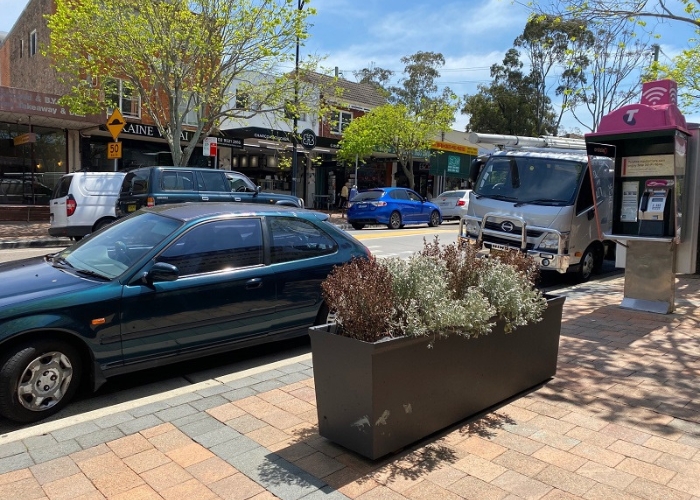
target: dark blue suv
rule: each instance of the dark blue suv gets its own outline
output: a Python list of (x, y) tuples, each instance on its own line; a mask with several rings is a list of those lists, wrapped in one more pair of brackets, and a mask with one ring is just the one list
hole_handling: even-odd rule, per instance
[(128, 172), (123, 180), (116, 208), (117, 217), (125, 216), (143, 207), (186, 202), (240, 202), (287, 206), (303, 208), (304, 204), (301, 198), (284, 194), (264, 192), (242, 173), (234, 171), (170, 166), (157, 166), (136, 169)]

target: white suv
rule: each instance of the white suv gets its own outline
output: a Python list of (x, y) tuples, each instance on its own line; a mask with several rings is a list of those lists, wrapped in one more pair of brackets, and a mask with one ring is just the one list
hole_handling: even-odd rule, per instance
[(67, 236), (77, 240), (109, 224), (115, 220), (115, 206), (125, 172), (86, 172), (80, 171), (64, 175), (56, 185), (49, 203), (50, 209), (50, 223), (49, 234), (53, 236)]

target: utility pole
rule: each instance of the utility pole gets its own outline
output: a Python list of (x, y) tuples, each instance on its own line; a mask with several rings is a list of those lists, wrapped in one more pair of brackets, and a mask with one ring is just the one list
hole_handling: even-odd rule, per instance
[[(291, 195), (296, 196), (297, 189), (296, 182), (298, 172), (297, 148), (298, 146), (298, 118), (299, 114), (298, 109), (299, 105), (298, 101), (299, 85), (298, 81), (299, 73), (299, 56), (300, 46), (299, 35), (297, 31), (296, 42), (295, 73), (294, 90), (294, 105), (293, 128), (293, 135), (292, 139), (293, 145), (292, 171), (291, 188)], [(300, 13), (303, 9), (306, 0), (298, 0), (298, 12)]]

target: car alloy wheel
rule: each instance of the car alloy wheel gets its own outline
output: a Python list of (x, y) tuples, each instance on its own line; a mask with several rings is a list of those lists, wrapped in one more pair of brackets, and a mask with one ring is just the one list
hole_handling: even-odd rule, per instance
[(389, 229), (398, 229), (401, 227), (402, 223), (401, 216), (399, 212), (395, 211), (391, 213), (388, 225)]

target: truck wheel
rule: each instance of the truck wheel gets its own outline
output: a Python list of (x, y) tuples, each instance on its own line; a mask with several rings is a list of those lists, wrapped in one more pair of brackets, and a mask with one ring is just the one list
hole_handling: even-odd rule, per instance
[(82, 363), (78, 352), (67, 343), (53, 340), (38, 341), (27, 344), (19, 345), (3, 356), (0, 362), (0, 414), (13, 421), (26, 423), (41, 420), (61, 410), (76, 393), (82, 373)]
[(402, 221), (400, 213), (397, 211), (393, 211), (395, 212), (392, 212), (389, 219), (389, 223), (387, 224), (389, 229), (398, 229), (402, 227)]
[(593, 249), (589, 247), (584, 253), (580, 261), (579, 268), (577, 276), (577, 281), (581, 283), (588, 281), (593, 274), (596, 267), (596, 254)]
[(115, 221), (111, 218), (105, 218), (97, 222), (93, 228), (93, 232), (95, 232), (105, 227)]

